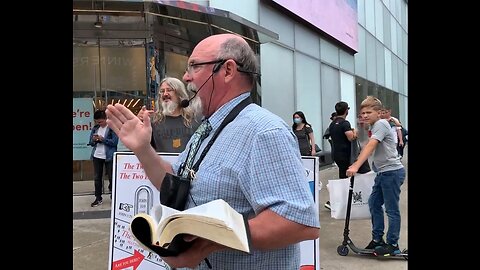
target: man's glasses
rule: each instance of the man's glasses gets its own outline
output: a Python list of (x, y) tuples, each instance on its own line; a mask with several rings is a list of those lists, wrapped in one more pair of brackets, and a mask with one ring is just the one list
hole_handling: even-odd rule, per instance
[(167, 89), (160, 89), (159, 92), (160, 94), (164, 94), (165, 92), (170, 93), (175, 91), (176, 90), (169, 88), (165, 88)]
[(225, 60), (221, 59), (218, 59), (220, 60), (216, 60), (205, 62), (192, 63), (188, 64), (188, 65), (185, 71), (190, 74), (194, 71), (197, 71), (200, 66), (204, 65), (220, 63)]

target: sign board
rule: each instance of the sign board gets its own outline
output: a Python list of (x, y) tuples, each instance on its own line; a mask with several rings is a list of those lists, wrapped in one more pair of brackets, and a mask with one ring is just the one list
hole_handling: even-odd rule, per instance
[[(300, 242), (301, 258), (301, 266), (300, 270), (320, 270), (320, 254), (319, 237), (315, 240), (311, 240)], [(319, 176), (319, 158), (311, 156), (302, 156), (302, 160), (309, 183), (310, 189), (314, 198), (316, 209), (319, 214), (319, 187), (321, 187)]]
[[(160, 192), (155, 188), (146, 175), (141, 164), (132, 152), (115, 152), (113, 161), (112, 200), (109, 251), (109, 270), (120, 270), (124, 269), (143, 270), (154, 270), (165, 269), (170, 270), (170, 267), (156, 254), (145, 249), (136, 242), (130, 230), (130, 224), (134, 215), (143, 212), (148, 213), (154, 204), (160, 204)], [(311, 266), (308, 269), (320, 270), (319, 238), (315, 240), (305, 241), (300, 243), (301, 249), (301, 261), (302, 267)], [(318, 188), (319, 184), (318, 157), (302, 157), (308, 179), (315, 201), (318, 202), (319, 198)], [(179, 154), (175, 153), (161, 153), (162, 158), (170, 162), (174, 162)]]
[(89, 141), (90, 135), (91, 130), (94, 125), (92, 99), (90, 98), (73, 98), (73, 160), (89, 160), (91, 155), (92, 147), (88, 146), (87, 145)]

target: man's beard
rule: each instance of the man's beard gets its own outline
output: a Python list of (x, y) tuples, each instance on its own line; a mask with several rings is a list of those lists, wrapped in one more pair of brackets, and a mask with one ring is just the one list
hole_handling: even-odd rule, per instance
[(193, 83), (188, 83), (187, 86), (187, 91), (192, 91), (190, 92), (196, 93), (197, 91), (197, 86)]
[[(189, 102), (189, 106), (195, 111), (197, 111), (202, 112), (203, 108), (201, 100), (199, 96), (198, 95), (194, 95), (196, 96)], [(188, 83), (187, 86), (187, 91), (190, 91), (194, 93), (194, 94), (198, 92), (199, 91), (197, 87), (194, 83)]]
[(162, 112), (164, 115), (171, 116), (173, 115), (175, 111), (178, 107), (178, 103), (174, 102), (175, 101), (170, 100), (170, 102), (164, 101), (162, 101)]

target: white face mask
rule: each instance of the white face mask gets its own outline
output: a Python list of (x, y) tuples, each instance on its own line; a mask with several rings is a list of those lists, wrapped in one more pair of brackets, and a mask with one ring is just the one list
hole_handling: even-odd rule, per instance
[(294, 123), (298, 124), (302, 123), (302, 119), (300, 118), (295, 118), (293, 119)]

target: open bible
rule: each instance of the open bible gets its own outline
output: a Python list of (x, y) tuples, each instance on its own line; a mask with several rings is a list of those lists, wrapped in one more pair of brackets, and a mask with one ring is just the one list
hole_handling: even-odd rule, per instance
[(224, 200), (218, 199), (183, 211), (179, 211), (160, 204), (153, 207), (151, 215), (144, 213), (140, 213), (134, 216), (130, 224), (130, 228), (136, 240), (145, 247), (162, 256), (176, 256), (189, 248), (192, 243), (183, 241), (183, 235), (193, 235), (198, 237), (207, 239), (230, 248), (250, 253), (250, 234), (247, 219), (235, 210), (227, 203)]

